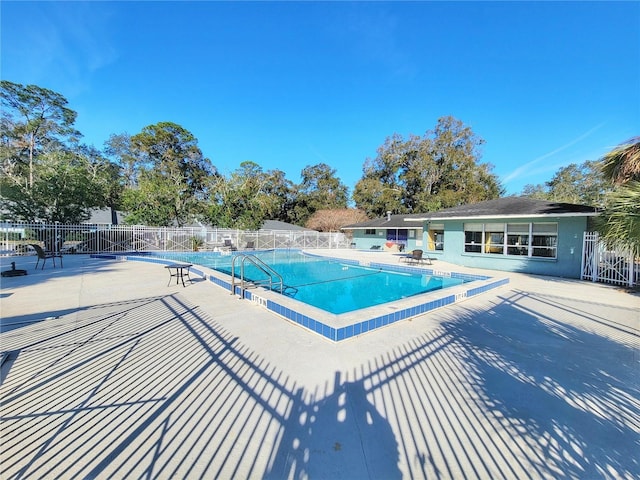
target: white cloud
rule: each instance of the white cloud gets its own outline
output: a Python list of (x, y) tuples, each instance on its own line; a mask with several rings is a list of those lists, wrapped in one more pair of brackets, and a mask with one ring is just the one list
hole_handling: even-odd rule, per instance
[[(3, 19), (3, 26), (13, 23), (19, 24), (23, 28), (12, 28), (6, 32), (3, 41), (3, 61), (6, 75), (11, 77), (12, 81), (35, 84), (62, 92), (68, 97), (87, 89), (94, 73), (117, 60), (118, 54), (113, 44), (109, 27), (110, 9), (108, 3), (96, 2), (26, 2), (22, 5), (15, 3), (13, 8)], [(17, 20), (28, 18), (28, 28), (24, 28), (25, 23)]]
[(556, 170), (558, 163), (548, 164), (543, 167), (539, 166), (540, 162), (568, 149), (573, 146), (584, 140), (604, 125), (604, 122), (592, 128), (565, 144), (526, 163), (514, 170), (503, 178), (503, 183), (507, 183), (522, 177)]

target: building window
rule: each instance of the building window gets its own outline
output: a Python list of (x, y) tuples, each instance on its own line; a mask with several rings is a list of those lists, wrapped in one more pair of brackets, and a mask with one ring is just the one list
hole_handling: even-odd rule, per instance
[(497, 254), (512, 256), (520, 256), (550, 258), (557, 258), (557, 223), (521, 223), (505, 224), (499, 223), (473, 224), (464, 224), (465, 234), (464, 252), (470, 253)]
[(485, 248), (485, 253), (496, 254), (504, 254), (504, 242), (505, 234), (504, 236), (505, 224), (501, 223), (484, 224), (484, 236), (485, 240), (484, 244)]
[(482, 253), (483, 235), (483, 224), (465, 224), (465, 243), (464, 248), (465, 252), (476, 253)]
[(430, 224), (427, 233), (427, 250), (436, 251), (440, 251), (444, 249), (444, 224)]
[(532, 230), (532, 256), (536, 257), (557, 258), (557, 224), (551, 223), (534, 223)]
[(365, 235), (376, 235), (376, 229), (365, 229)]
[(507, 224), (507, 255), (512, 255), (529, 256), (530, 224)]

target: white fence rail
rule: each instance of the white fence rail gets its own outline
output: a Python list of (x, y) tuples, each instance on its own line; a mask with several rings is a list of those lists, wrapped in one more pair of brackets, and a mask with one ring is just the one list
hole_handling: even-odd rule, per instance
[(312, 249), (317, 248), (349, 248), (349, 240), (343, 233), (288, 230), (271, 230), (249, 231), (230, 229), (195, 227), (187, 227), (179, 228), (88, 224), (76, 225), (56, 224), (0, 223), (0, 255), (17, 255), (33, 253), (29, 244), (38, 243), (46, 249), (70, 254), (77, 253), (131, 252), (154, 251), (183, 251), (206, 250), (215, 251), (257, 249), (292, 248)]
[(636, 285), (640, 285), (640, 259), (628, 252), (608, 250), (604, 244), (599, 238), (598, 233), (585, 232), (583, 239), (583, 252), (581, 269), (582, 273), (581, 278), (585, 280), (590, 280), (594, 282), (599, 282), (632, 287)]

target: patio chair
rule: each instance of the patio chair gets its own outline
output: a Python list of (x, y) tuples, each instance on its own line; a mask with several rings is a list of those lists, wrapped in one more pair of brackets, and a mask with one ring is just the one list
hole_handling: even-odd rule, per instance
[(425, 262), (430, 265), (432, 260), (428, 257), (423, 256), (424, 251), (420, 249), (416, 249), (411, 252), (405, 257), (405, 261), (406, 261), (410, 263), (421, 263)]
[(237, 249), (233, 244), (231, 239), (225, 239), (224, 241), (224, 245), (223, 247), (232, 251), (236, 251)]
[(247, 241), (245, 248), (245, 250), (255, 250), (255, 242), (253, 241)]
[(38, 265), (41, 259), (43, 261), (41, 269), (44, 269), (45, 264), (47, 259), (51, 258), (53, 262), (54, 268), (56, 267), (55, 261), (56, 257), (60, 259), (61, 268), (63, 268), (62, 258), (62, 254), (58, 252), (45, 251), (40, 245), (36, 244), (29, 244), (36, 252), (37, 256), (37, 262), (35, 268), (37, 269)]
[(428, 254), (423, 254), (423, 258), (428, 265), (433, 265), (433, 261), (438, 259), (435, 257), (433, 257)]

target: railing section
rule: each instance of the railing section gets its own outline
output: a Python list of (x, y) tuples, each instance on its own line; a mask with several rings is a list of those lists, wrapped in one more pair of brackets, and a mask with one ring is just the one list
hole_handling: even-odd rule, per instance
[(583, 239), (583, 252), (581, 269), (582, 273), (581, 278), (585, 280), (590, 280), (594, 282), (599, 282), (632, 287), (636, 285), (640, 285), (640, 258), (636, 258), (632, 253), (618, 250), (616, 251), (608, 250), (605, 245), (600, 239), (598, 233), (594, 232), (585, 232)]
[(331, 232), (273, 230), (248, 231), (231, 229), (197, 227), (157, 227), (91, 224), (70, 225), (66, 224), (20, 223), (0, 223), (0, 255), (10, 255), (31, 254), (32, 250), (29, 244), (37, 243), (47, 250), (70, 254), (75, 253), (137, 252), (146, 251), (191, 251), (204, 250), (217, 251), (292, 248), (349, 248), (349, 240), (343, 233)]

